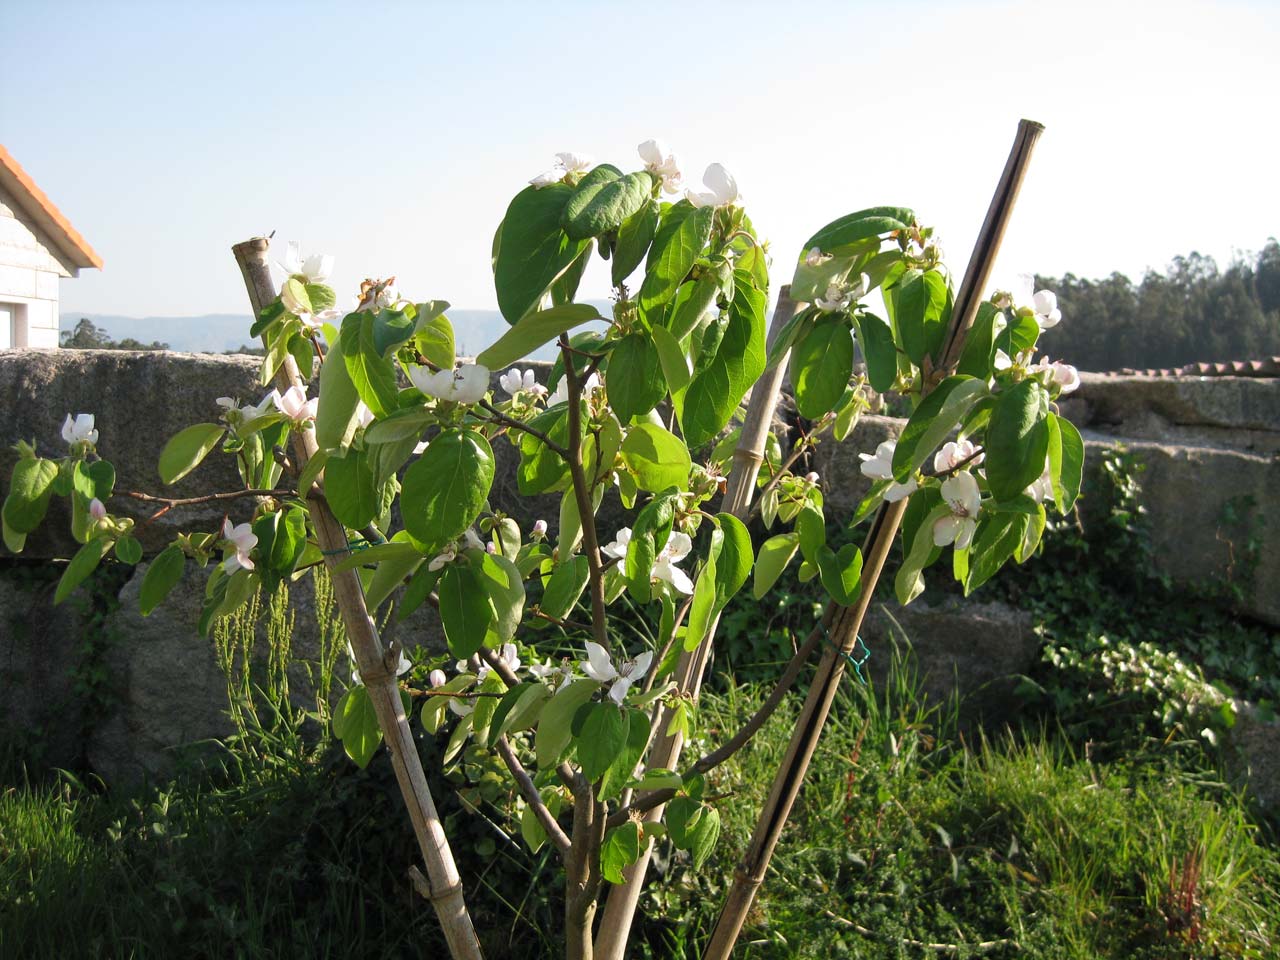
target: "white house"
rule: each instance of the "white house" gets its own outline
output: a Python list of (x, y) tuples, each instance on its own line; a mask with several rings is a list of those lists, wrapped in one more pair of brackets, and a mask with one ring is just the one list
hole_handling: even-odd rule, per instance
[(82, 268), (102, 268), (102, 260), (2, 145), (0, 145), (0, 349), (23, 347), (55, 348), (59, 343), (59, 279), (65, 277), (76, 277)]

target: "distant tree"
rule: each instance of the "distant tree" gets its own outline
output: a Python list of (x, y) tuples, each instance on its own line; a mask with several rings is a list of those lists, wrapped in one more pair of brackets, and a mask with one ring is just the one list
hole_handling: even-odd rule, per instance
[(242, 344), (239, 347), (225, 352), (226, 355), (242, 355), (265, 356), (266, 350), (260, 346), (253, 346)]
[(1213, 258), (1196, 253), (1174, 259), (1165, 274), (1150, 270), (1137, 285), (1118, 272), (1106, 280), (1086, 280), (1069, 273), (1060, 278), (1037, 277), (1037, 287), (1055, 290), (1065, 320), (1045, 342), (1055, 353), (1083, 369), (1101, 371), (1135, 367), (1173, 367), (1200, 361), (1230, 361), (1280, 355), (1280, 244), (1272, 237), (1255, 258), (1238, 257), (1226, 270), (1220, 270)]
[(147, 344), (132, 338), (126, 338), (120, 341), (115, 341), (105, 328), (99, 327), (87, 318), (81, 318), (73, 330), (60, 332), (60, 344), (63, 348), (83, 349), (135, 350), (152, 351), (169, 350), (169, 344), (157, 341)]

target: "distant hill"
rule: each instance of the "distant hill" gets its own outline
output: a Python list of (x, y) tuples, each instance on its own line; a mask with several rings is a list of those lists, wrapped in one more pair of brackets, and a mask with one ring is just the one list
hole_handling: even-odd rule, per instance
[[(72, 331), (81, 318), (87, 318), (117, 340), (130, 337), (143, 342), (161, 341), (169, 344), (173, 351), (204, 353), (221, 353), (236, 349), (249, 341), (250, 315), (218, 314), (182, 317), (148, 317), (142, 318), (68, 311), (60, 315), (61, 330)], [(454, 327), (459, 355), (475, 355), (509, 328), (497, 310), (450, 309), (448, 315)], [(545, 349), (533, 355), (539, 359), (548, 359), (550, 351)], [(597, 304), (603, 311), (607, 304)]]
[[(158, 340), (176, 351), (187, 353), (224, 353), (247, 343), (251, 320), (248, 314), (206, 314), (202, 316), (121, 316), (110, 314), (88, 314), (82, 311), (67, 311), (58, 319), (62, 330), (73, 330), (81, 317), (87, 317), (117, 340), (129, 337), (147, 343)], [(450, 310), (449, 315), (458, 343), (458, 354), (472, 355), (495, 341), (508, 327), (497, 310)]]

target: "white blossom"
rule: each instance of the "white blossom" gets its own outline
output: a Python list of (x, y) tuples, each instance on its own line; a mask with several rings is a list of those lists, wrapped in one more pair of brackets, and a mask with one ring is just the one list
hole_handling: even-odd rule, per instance
[(522, 372), (516, 368), (512, 368), (499, 377), (499, 384), (508, 395), (513, 397), (522, 392), (528, 392), (538, 396), (544, 396), (547, 392), (546, 388), (537, 382), (535, 372), (532, 368)]
[(295, 384), (282, 394), (274, 394), (273, 402), (279, 411), (296, 424), (303, 424), (315, 419), (318, 403), (317, 398), (307, 399), (305, 389), (299, 385)]
[[(547, 406), (552, 407), (559, 403), (568, 403), (568, 385), (567, 378), (562, 376), (554, 392), (547, 401)], [(589, 397), (601, 387), (600, 381), (596, 373), (592, 373), (581, 385), (581, 391), (583, 396)]]
[(686, 197), (693, 206), (697, 207), (733, 205), (738, 202), (740, 196), (736, 180), (722, 164), (712, 163), (705, 171), (703, 181), (708, 190), (702, 191), (686, 190)]
[(805, 477), (806, 481), (812, 484), (817, 484), (819, 481), (819, 474), (815, 471), (810, 471)]
[(225, 540), (229, 541), (235, 552), (225, 560), (223, 566), (224, 571), (229, 574), (234, 573), (239, 569), (254, 570), (254, 564), (249, 556), (250, 552), (257, 544), (258, 538), (252, 531), (251, 524), (243, 523), (233, 526), (228, 518), (224, 518), (224, 523), (222, 533)]
[(94, 444), (98, 441), (99, 433), (95, 426), (95, 414), (76, 414), (73, 420), (72, 414), (68, 414), (61, 430), (62, 438), (69, 444), (83, 443)]
[[(353, 666), (351, 677), (352, 683), (356, 685), (363, 685), (363, 680), (358, 669), (354, 666), (357, 662), (352, 646), (348, 640), (347, 648), (350, 661)], [(399, 653), (395, 674), (398, 677), (403, 675), (411, 669), (412, 665), (402, 649)], [(433, 681), (437, 673), (443, 678), (443, 672), (437, 670), (430, 673)], [(432, 682), (433, 687), (439, 685)]]
[(482, 400), (488, 390), (490, 375), (488, 368), (478, 364), (463, 364), (459, 369), (433, 371), (423, 366), (409, 365), (407, 371), (410, 380), (422, 393), (439, 399), (461, 403), (474, 403)]
[(527, 668), (530, 674), (539, 679), (548, 680), (559, 675), (560, 679), (556, 689), (557, 693), (572, 681), (574, 674), (574, 662), (566, 658), (558, 665), (554, 664), (549, 658), (540, 664), (532, 664)]
[(628, 527), (623, 527), (618, 530), (613, 541), (601, 548), (601, 553), (613, 559), (624, 560), (631, 537), (633, 531)]
[(1032, 299), (1036, 320), (1042, 330), (1047, 330), (1057, 325), (1061, 319), (1061, 314), (1057, 306), (1056, 294), (1047, 290), (1042, 290), (1035, 293)]
[[(691, 551), (692, 543), (689, 535), (676, 531), (670, 534), (666, 543), (655, 559), (650, 576), (668, 583), (678, 591), (686, 595), (692, 593), (693, 584), (687, 574), (677, 566)], [(633, 532), (630, 527), (623, 527), (618, 530), (613, 541), (601, 548), (601, 553), (608, 557), (624, 561)]]
[(966, 470), (944, 481), (941, 486), (942, 498), (950, 510), (950, 515), (939, 518), (933, 525), (933, 536), (935, 545), (942, 546), (953, 543), (958, 550), (964, 550), (970, 545), (975, 530), (980, 507), (981, 497), (976, 478)]
[(556, 162), (552, 168), (532, 178), (529, 182), (537, 189), (562, 181), (568, 174), (584, 172), (593, 165), (593, 158), (589, 155), (570, 152), (561, 152), (556, 154)]
[(1040, 477), (1025, 489), (1025, 494), (1037, 502), (1054, 501), (1054, 491), (1048, 462), (1046, 459), (1046, 466)]
[(683, 176), (676, 156), (668, 150), (666, 145), (660, 140), (650, 139), (640, 144), (637, 148), (646, 170), (661, 180), (663, 192), (670, 195), (678, 193), (683, 185)]
[(950, 441), (943, 445), (935, 454), (933, 463), (935, 472), (939, 474), (947, 473), (955, 469), (962, 463), (966, 463), (971, 466), (976, 466), (982, 463), (985, 458), (985, 453), (978, 452), (978, 447), (971, 441), (967, 439), (955, 441)]
[(315, 254), (303, 257), (298, 241), (290, 241), (287, 246), (284, 263), (280, 265), (289, 277), (299, 276), (306, 283), (322, 283), (328, 280), (333, 270), (335, 258), (331, 255)]
[(914, 476), (904, 483), (894, 481), (892, 463), (897, 441), (890, 439), (879, 444), (875, 454), (860, 453), (859, 457), (863, 462), (860, 469), (864, 476), (877, 480), (888, 480), (892, 481), (882, 496), (886, 502), (895, 502), (908, 496), (917, 489), (917, 482)]
[(855, 283), (849, 284), (832, 283), (828, 285), (824, 295), (815, 299), (814, 304), (821, 310), (827, 312), (837, 312), (847, 309), (850, 303), (861, 299), (865, 294), (870, 282), (868, 275), (863, 272)]
[(805, 262), (808, 267), (815, 268), (830, 259), (832, 255), (823, 253), (819, 247), (814, 246), (805, 254)]
[(626, 660), (616, 669), (605, 647), (589, 640), (586, 644), (588, 659), (580, 662), (583, 672), (589, 677), (603, 684), (611, 684), (608, 696), (621, 706), (629, 688), (644, 677), (650, 666), (653, 656), (652, 652), (645, 651), (632, 660)]

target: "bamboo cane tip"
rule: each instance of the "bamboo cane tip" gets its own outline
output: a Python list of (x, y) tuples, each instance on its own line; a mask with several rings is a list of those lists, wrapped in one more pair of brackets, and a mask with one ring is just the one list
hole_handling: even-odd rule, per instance
[(269, 240), (265, 237), (258, 236), (242, 242), (233, 245), (232, 249), (233, 253), (238, 254), (242, 252), (253, 253), (263, 251), (269, 248)]
[(1024, 118), (1019, 121), (1019, 128), (1033, 131), (1038, 134), (1044, 131), (1045, 125), (1037, 121)]

